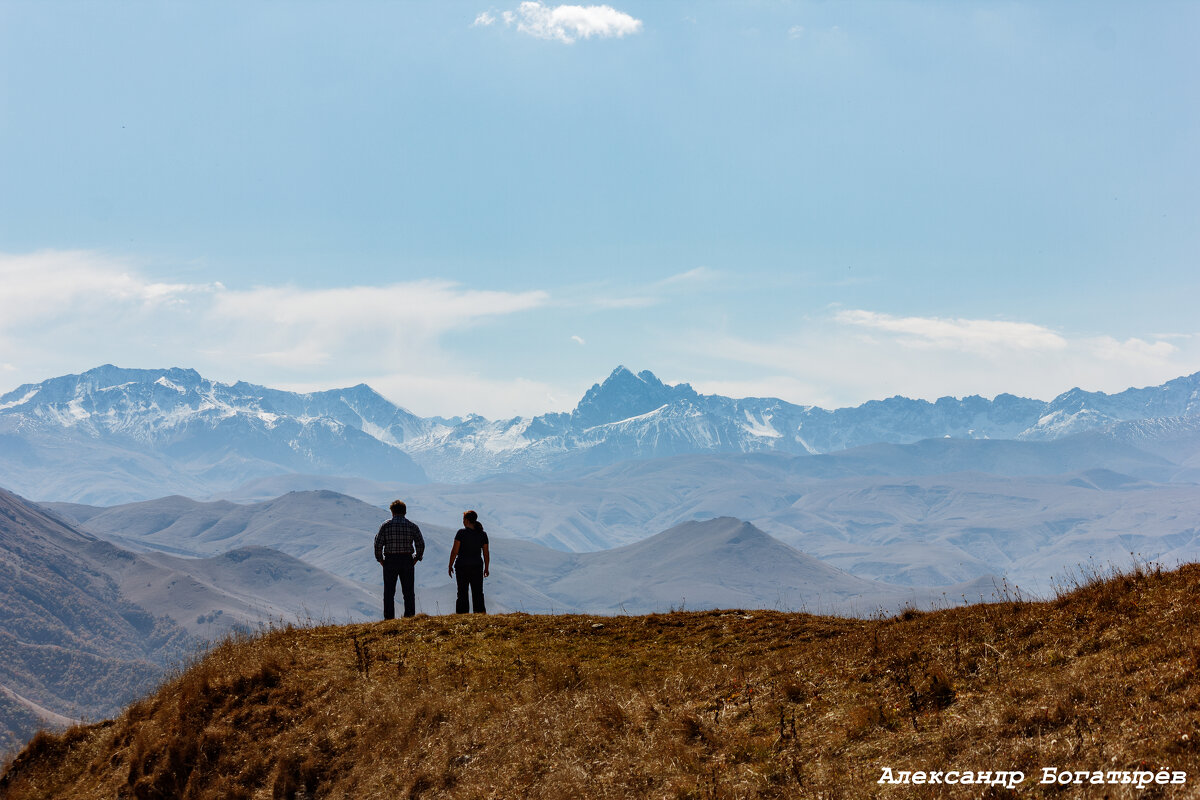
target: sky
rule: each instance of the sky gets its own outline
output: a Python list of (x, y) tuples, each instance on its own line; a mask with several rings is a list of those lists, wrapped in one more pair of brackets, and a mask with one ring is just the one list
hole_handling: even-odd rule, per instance
[(728, 396), (770, 396), (832, 408), (888, 397), (1013, 393), (1047, 400), (1073, 387), (1114, 392), (1200, 371), (1200, 3), (652, 1), (580, 6), (538, 2), (137, 2), (0, 1), (0, 391), (109, 363), (132, 368), (190, 367), (211, 378), (306, 391), (365, 383), (420, 415), (479, 413), (492, 419), (568, 409), (618, 365)]

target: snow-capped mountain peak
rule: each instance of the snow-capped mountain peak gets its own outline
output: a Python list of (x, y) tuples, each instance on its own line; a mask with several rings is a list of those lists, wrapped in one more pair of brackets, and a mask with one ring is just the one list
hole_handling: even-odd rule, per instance
[[(61, 452), (66, 444), (81, 465), (94, 449), (103, 472), (118, 461), (141, 476), (126, 481), (152, 483), (154, 470), (182, 471), (191, 477), (166, 482), (171, 491), (196, 494), (195, 485), (290, 471), (366, 477), (375, 480), (422, 480), (425, 473), (437, 480), (460, 481), (513, 472), (544, 473), (574, 466), (598, 466), (623, 460), (695, 453), (771, 451), (799, 455), (825, 453), (876, 443), (906, 444), (928, 439), (1054, 439), (1085, 431), (1114, 431), (1132, 420), (1191, 418), (1200, 415), (1200, 373), (1112, 395), (1073, 389), (1048, 402), (1001, 394), (991, 400), (977, 396), (940, 398), (935, 402), (896, 397), (832, 411), (771, 398), (734, 398), (699, 394), (688, 384), (666, 385), (648, 370), (636, 374), (622, 365), (584, 394), (573, 412), (491, 421), (475, 415), (450, 419), (417, 417), (365, 385), (308, 393), (294, 393), (242, 382), (230, 385), (207, 380), (191, 369), (136, 370), (108, 366), (20, 387), (0, 397), (0, 452), (17, 454), (0, 461), (0, 481), (37, 497), (57, 496), (21, 482), (34, 472), (41, 452)], [(1155, 430), (1175, 430), (1167, 421), (1121, 434), (1146, 439)], [(106, 447), (134, 454), (117, 458)]]
[(689, 385), (666, 386), (650, 370), (635, 374), (623, 366), (618, 366), (603, 383), (593, 385), (585, 394), (572, 413), (573, 420), (580, 426), (587, 428), (641, 416), (649, 413), (665, 404), (684, 399), (690, 399), (696, 396)]

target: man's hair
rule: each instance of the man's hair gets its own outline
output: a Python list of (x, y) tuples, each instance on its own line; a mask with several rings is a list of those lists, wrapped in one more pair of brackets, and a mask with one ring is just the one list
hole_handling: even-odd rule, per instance
[(464, 520), (470, 523), (475, 523), (478, 519), (477, 513), (473, 510), (469, 510), (463, 513)]
[(407, 508), (405, 502), (398, 499), (391, 503), (390, 508), (391, 512), (395, 515), (405, 515)]

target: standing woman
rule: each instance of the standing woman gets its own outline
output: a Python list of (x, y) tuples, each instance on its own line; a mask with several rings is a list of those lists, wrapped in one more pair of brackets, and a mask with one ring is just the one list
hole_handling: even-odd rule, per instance
[(448, 572), (451, 577), (457, 577), (457, 590), (456, 613), (467, 613), (469, 609), (468, 600), (468, 586), (470, 590), (470, 605), (475, 613), (486, 613), (483, 591), (483, 579), (489, 575), (489, 564), (490, 558), (488, 536), (478, 521), (477, 513), (472, 509), (463, 513), (463, 528), (457, 532), (450, 556)]

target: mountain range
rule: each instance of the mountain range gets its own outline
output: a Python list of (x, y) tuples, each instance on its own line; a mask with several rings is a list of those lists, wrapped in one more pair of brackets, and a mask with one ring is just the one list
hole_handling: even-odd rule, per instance
[(990, 400), (976, 396), (928, 401), (896, 397), (832, 411), (771, 398), (732, 398), (697, 393), (688, 384), (666, 385), (647, 370), (637, 374), (621, 367), (587, 391), (573, 411), (509, 419), (418, 417), (363, 385), (302, 395), (241, 382), (222, 385), (187, 369), (138, 370), (107, 366), (20, 387), (0, 397), (0, 484), (38, 499), (106, 504), (149, 499), (170, 494), (209, 498), (256, 480), (292, 474), (350, 477), (387, 483), (466, 482), (507, 474), (556, 475), (637, 460), (700, 453), (775, 453), (815, 455), (880, 444), (908, 444), (931, 438), (1046, 441), (1091, 431), (1168, 459), (1182, 473), (1195, 478), (1200, 467), (1200, 372), (1151, 387), (1111, 394), (1073, 389), (1048, 402), (1002, 394)]
[(1073, 390), (1047, 402), (1006, 395), (925, 401), (897, 397), (833, 411), (771, 399), (709, 396), (621, 368), (586, 392), (572, 412), (511, 419), (418, 417), (363, 386), (305, 394), (207, 380), (192, 370), (129, 370), (108, 366), (19, 388), (0, 397), (0, 483), (19, 493), (0, 492), (0, 750), (20, 741), (39, 725), (105, 714), (144, 689), (200, 642), (267, 621), (373, 619), (378, 613), (379, 578), (370, 543), (392, 497), (406, 497), (429, 542), (425, 562), (417, 571), (419, 610), (437, 614), (451, 609), (455, 587), (444, 571), (456, 521), (464, 508), (477, 508), (494, 541), (488, 600), (491, 611), (638, 613), (708, 607), (777, 608), (854, 614), (995, 598), (1006, 580), (1047, 595), (1058, 579), (1142, 560), (1172, 564), (1200, 557), (1200, 374), (1112, 395)]

